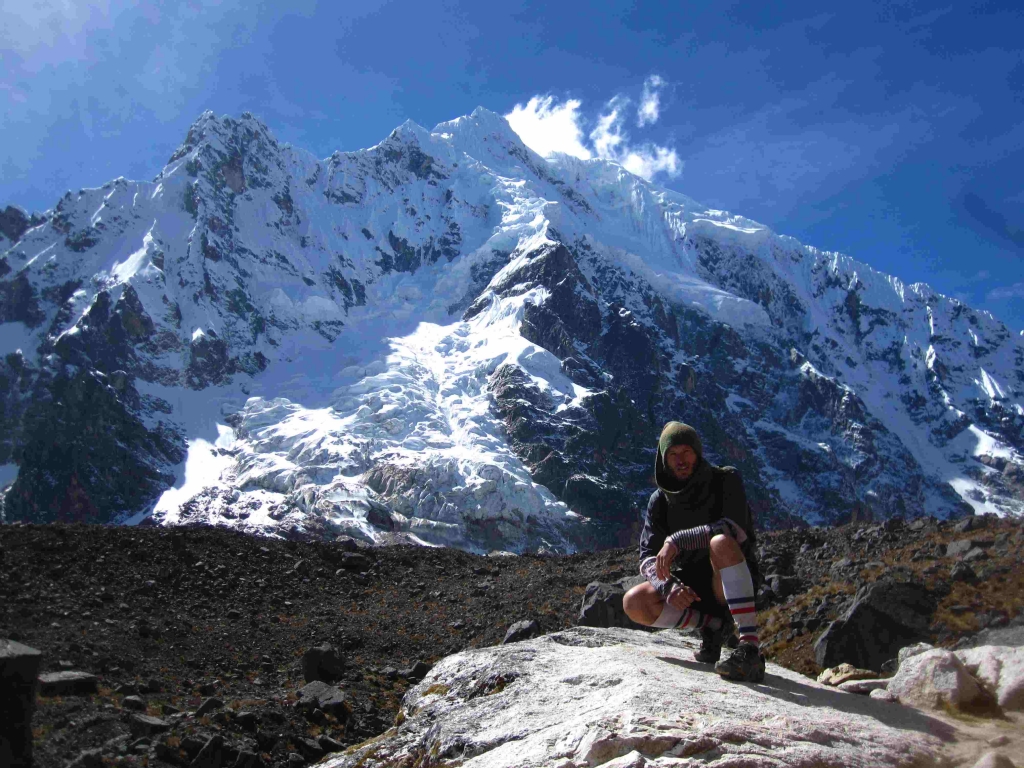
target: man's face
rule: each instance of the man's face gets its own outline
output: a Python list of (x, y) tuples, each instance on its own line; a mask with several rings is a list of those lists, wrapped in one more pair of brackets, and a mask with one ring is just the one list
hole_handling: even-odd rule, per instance
[(665, 456), (665, 464), (673, 476), (678, 480), (682, 481), (686, 480), (691, 476), (698, 461), (697, 453), (690, 447), (683, 445), (677, 445), (668, 449)]

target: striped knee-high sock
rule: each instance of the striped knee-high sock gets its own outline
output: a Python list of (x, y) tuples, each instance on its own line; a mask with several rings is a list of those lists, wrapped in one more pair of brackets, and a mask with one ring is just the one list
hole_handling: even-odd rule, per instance
[(653, 625), (657, 628), (696, 629), (707, 627), (714, 630), (721, 628), (723, 622), (720, 618), (704, 614), (694, 608), (679, 609), (665, 603), (660, 615)]
[(725, 568), (720, 571), (724, 595), (738, 629), (739, 641), (755, 644), (759, 644), (753, 584), (748, 566), (745, 561), (736, 565)]

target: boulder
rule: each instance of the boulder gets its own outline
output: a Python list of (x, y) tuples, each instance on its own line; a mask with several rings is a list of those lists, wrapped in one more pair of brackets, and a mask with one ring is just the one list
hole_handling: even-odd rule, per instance
[(129, 727), (133, 735), (138, 737), (149, 736), (159, 733), (167, 732), (170, 728), (170, 724), (166, 721), (152, 716), (140, 714), (135, 714), (128, 719)]
[(927, 632), (930, 616), (934, 609), (934, 599), (927, 588), (917, 583), (882, 580), (864, 587), (857, 592), (853, 603), (842, 618), (832, 622), (816, 642), (814, 648), (817, 663), (824, 668), (846, 662), (858, 667), (879, 672), (885, 662), (895, 657), (899, 649), (922, 638)]
[(89, 673), (78, 671), (70, 670), (39, 675), (40, 695), (47, 696), (89, 695), (97, 692), (98, 677)]
[(347, 720), (348, 707), (345, 694), (338, 688), (321, 681), (316, 681), (308, 684), (299, 690), (300, 699), (296, 703), (297, 707), (311, 711), (317, 708), (334, 715), (340, 721)]
[(415, 662), (412, 666), (398, 671), (398, 675), (411, 682), (419, 682), (429, 673), (431, 666), (421, 660)]
[(372, 562), (368, 556), (359, 552), (343, 551), (339, 562), (342, 568), (349, 571), (362, 572), (369, 570), (372, 566)]
[(220, 734), (215, 734), (208, 739), (191, 763), (190, 768), (222, 768), (225, 762), (226, 754), (224, 739)]
[(32, 764), (32, 744), (31, 721), (35, 705), (35, 692), (38, 670), (42, 657), (39, 651), (11, 640), (0, 639), (0, 765), (16, 768), (29, 768)]
[(622, 606), (623, 598), (626, 592), (644, 581), (643, 576), (624, 577), (613, 583), (591, 582), (586, 588), (577, 622), (580, 626), (634, 628), (638, 627), (625, 613)]
[(950, 727), (917, 711), (840, 693), (770, 663), (764, 685), (733, 684), (692, 661), (697, 640), (676, 632), (651, 633), (619, 628), (578, 627), (517, 643), (469, 650), (440, 660), (426, 678), (407, 693), (398, 718), (401, 724), (377, 738), (325, 759), (320, 768), (369, 768), (414, 763), (428, 757), (431, 764), (457, 764), (467, 768), (539, 768), (543, 766), (597, 766), (621, 768), (650, 768), (673, 765), (784, 765), (795, 768), (829, 765), (900, 766), (936, 764), (942, 737), (949, 738)]
[(1014, 711), (1024, 711), (1024, 647), (984, 646), (975, 648), (961, 650), (954, 652), (967, 669), (996, 699), (998, 704), (1003, 710)]
[(964, 539), (951, 542), (946, 545), (946, 557), (962, 557), (976, 547), (976, 541), (969, 539)]
[(947, 707), (963, 711), (974, 711), (984, 706), (991, 699), (956, 655), (943, 649), (932, 649), (906, 659), (900, 666), (896, 674), (889, 682), (887, 689), (902, 703), (926, 709), (943, 709)]
[(308, 649), (302, 657), (302, 669), (305, 682), (321, 681), (332, 682), (338, 679), (343, 675), (345, 667), (344, 661), (338, 654), (335, 648), (327, 644)]
[(539, 623), (535, 620), (530, 619), (517, 622), (510, 626), (502, 642), (504, 644), (525, 640), (536, 636), (542, 633)]

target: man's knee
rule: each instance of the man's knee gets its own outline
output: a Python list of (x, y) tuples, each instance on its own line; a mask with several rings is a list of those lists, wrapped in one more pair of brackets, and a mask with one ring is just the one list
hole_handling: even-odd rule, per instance
[(653, 621), (650, 617), (652, 598), (653, 590), (645, 583), (636, 586), (629, 590), (623, 597), (623, 610), (632, 621), (642, 624), (649, 624)]
[(710, 539), (710, 555), (713, 565), (718, 568), (729, 567), (745, 560), (743, 553), (739, 545), (731, 535), (725, 534), (717, 534)]

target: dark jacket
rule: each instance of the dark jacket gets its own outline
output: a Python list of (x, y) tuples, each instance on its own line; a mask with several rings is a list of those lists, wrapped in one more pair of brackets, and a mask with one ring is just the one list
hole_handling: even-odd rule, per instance
[[(741, 546), (756, 585), (760, 579), (755, 558), (756, 536), (740, 473), (735, 467), (716, 467), (701, 459), (691, 478), (683, 484), (676, 481), (664, 466), (659, 453), (656, 469), (656, 478), (660, 487), (650, 496), (640, 540), (640, 561), (656, 555), (663, 545), (666, 537), (677, 531), (714, 522), (724, 517), (728, 517), (743, 528), (748, 538)], [(688, 563), (708, 557), (707, 550), (680, 551), (671, 565), (673, 571), (684, 569)]]

